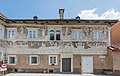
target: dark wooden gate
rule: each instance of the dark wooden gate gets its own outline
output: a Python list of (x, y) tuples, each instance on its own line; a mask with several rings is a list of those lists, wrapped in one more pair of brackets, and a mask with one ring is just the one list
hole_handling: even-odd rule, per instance
[(71, 58), (62, 58), (62, 72), (71, 72)]

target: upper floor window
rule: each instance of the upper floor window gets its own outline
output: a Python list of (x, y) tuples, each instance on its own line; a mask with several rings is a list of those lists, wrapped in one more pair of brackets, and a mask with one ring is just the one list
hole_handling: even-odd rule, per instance
[(50, 40), (60, 40), (60, 31), (58, 30), (54, 31), (56, 30), (51, 30), (50, 33)]
[(50, 33), (50, 40), (54, 40), (55, 37), (54, 36), (55, 32), (54, 34), (54, 30), (51, 30)]
[(94, 32), (93, 35), (93, 39), (96, 40), (100, 40), (101, 38), (101, 32)]
[(16, 36), (16, 30), (14, 29), (8, 29), (7, 32), (7, 37), (10, 38), (15, 38)]
[(0, 27), (0, 38), (2, 38), (3, 34), (2, 30), (3, 31)]
[(29, 38), (31, 39), (35, 39), (37, 35), (37, 32), (32, 30), (30, 30), (29, 33)]
[(74, 40), (80, 40), (80, 31), (74, 31)]
[(49, 58), (49, 65), (57, 65), (57, 55), (50, 55)]
[(56, 32), (56, 40), (60, 40), (60, 31), (58, 29)]

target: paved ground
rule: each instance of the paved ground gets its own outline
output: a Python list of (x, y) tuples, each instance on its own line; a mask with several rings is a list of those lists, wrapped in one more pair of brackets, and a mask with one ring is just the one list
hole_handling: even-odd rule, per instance
[[(78, 74), (49, 74), (37, 73), (11, 73), (4, 76), (111, 76), (109, 75), (99, 75), (87, 74), (82, 74), (84, 75)], [(113, 76), (113, 75), (112, 74), (112, 76)]]

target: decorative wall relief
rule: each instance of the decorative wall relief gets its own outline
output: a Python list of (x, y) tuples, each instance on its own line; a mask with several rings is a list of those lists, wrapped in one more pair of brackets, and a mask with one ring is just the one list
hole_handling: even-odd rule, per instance
[(62, 32), (64, 37), (66, 34), (66, 27), (62, 27)]
[(20, 31), (21, 26), (19, 26), (17, 28), (18, 37), (19, 39), (20, 35), (21, 29)]
[(51, 47), (58, 47), (59, 46), (59, 42), (53, 41), (50, 42)]
[(19, 45), (28, 45), (28, 42), (26, 41), (16, 41), (16, 44)]
[(40, 42), (36, 41), (28, 41), (28, 48), (33, 49), (38, 49), (40, 46), (37, 44)]
[(44, 49), (42, 48), (46, 49), (50, 49), (48, 48), (55, 49), (70, 49), (68, 48), (75, 49), (85, 49), (96, 48), (107, 47), (107, 43), (105, 42), (89, 42), (75, 41), (27, 41), (29, 42), (25, 41), (18, 41), (14, 42), (10, 41), (8, 43), (9, 47), (13, 47), (14, 46), (15, 47), (22, 46), (20, 47), (24, 46), (28, 46), (29, 49)]
[(83, 30), (83, 38), (85, 39), (89, 38), (87, 37), (88, 35), (88, 30), (85, 26), (82, 30)]
[(72, 28), (70, 27), (62, 27), (62, 29), (63, 39), (68, 40), (72, 39), (71, 38), (72, 32)]
[(21, 50), (24, 46), (26, 48), (28, 46), (28, 42), (26, 41), (7, 41), (6, 46), (8, 48), (21, 48)]
[(38, 38), (39, 38), (45, 39), (46, 38), (44, 37), (48, 35), (48, 31), (47, 27), (39, 27), (38, 30)]
[(91, 48), (88, 42), (85, 42), (84, 45), (84, 49), (88, 49)]
[(83, 38), (87, 39), (92, 38), (92, 29), (93, 31), (92, 27), (82, 27), (83, 33)]
[(42, 45), (40, 46), (45, 48), (46, 47), (45, 42), (43, 42), (40, 44)]
[(42, 27), (39, 27), (38, 30), (38, 36), (39, 38), (42, 37)]
[[(83, 49), (81, 48), (87, 49), (92, 48), (105, 47), (107, 46), (107, 43), (105, 42), (82, 42), (78, 41), (80, 42), (72, 42), (72, 43), (75, 49), (76, 48), (80, 48)], [(64, 44), (64, 46), (65, 46), (65, 45)]]
[(27, 28), (28, 27), (24, 26), (22, 28), (23, 32), (22, 30), (23, 36), (23, 38), (27, 38), (28, 32)]
[(45, 49), (46, 47), (46, 42), (40, 41), (39, 44), (39, 49)]
[(103, 38), (103, 39), (107, 39), (108, 37), (108, 28), (106, 27), (104, 27), (102, 32)]
[(93, 31), (97, 31), (102, 32), (102, 36), (101, 34), (102, 39), (107, 39), (108, 37), (108, 28), (106, 27), (81, 27), (83, 34), (83, 38), (86, 39), (92, 39), (93, 36), (92, 35)]
[(67, 35), (71, 35), (72, 34), (72, 30), (71, 27), (68, 27), (67, 31)]
[(73, 46), (72, 42), (63, 42), (63, 48), (73, 48)]
[(6, 43), (8, 48), (13, 47), (13, 42), (11, 41), (7, 41)]
[(48, 27), (44, 27), (45, 31), (45, 35), (48, 35)]
[(18, 26), (17, 29), (17, 35), (18, 33), (17, 38), (22, 38), (23, 36), (23, 27), (22, 26)]
[(1, 40), (0, 43), (0, 47), (3, 47), (3, 44)]
[(92, 34), (93, 30), (92, 27), (88, 27), (88, 38), (92, 38)]
[(71, 27), (62, 27), (63, 37), (64, 35), (67, 36), (72, 34), (72, 30)]

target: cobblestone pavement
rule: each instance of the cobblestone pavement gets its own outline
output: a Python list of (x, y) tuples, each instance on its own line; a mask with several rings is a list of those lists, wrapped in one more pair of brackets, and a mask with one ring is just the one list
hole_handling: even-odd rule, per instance
[[(100, 75), (88, 74), (81, 74), (83, 75), (79, 74), (50, 74), (46, 73), (48, 74), (38, 73), (9, 73), (11, 74), (2, 75), (5, 76), (111, 76), (109, 75)], [(110, 75), (113, 76), (115, 75)]]

